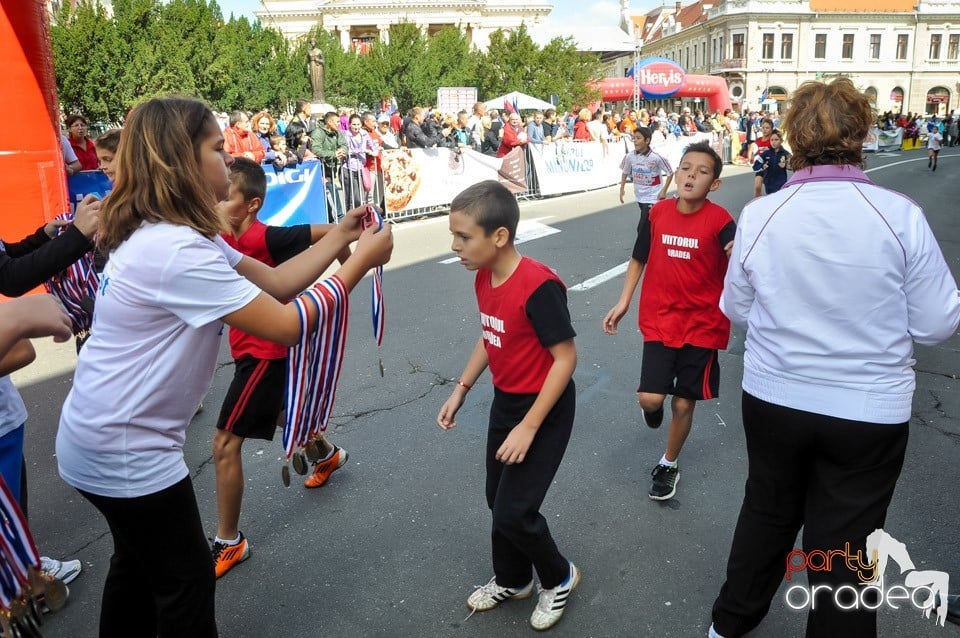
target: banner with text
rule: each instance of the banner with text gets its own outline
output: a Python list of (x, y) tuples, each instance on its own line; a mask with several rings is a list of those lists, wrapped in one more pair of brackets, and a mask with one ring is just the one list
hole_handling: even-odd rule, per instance
[(626, 152), (626, 147), (623, 141), (610, 141), (605, 146), (599, 142), (576, 142), (563, 140), (555, 143), (539, 145), (531, 145), (530, 149), (541, 195), (550, 195), (595, 189), (618, 183), (620, 179), (620, 167)]
[(320, 163), (314, 160), (308, 160), (294, 167), (288, 167), (281, 171), (277, 171), (270, 165), (264, 165), (267, 181), (266, 199), (257, 218), (264, 224), (278, 226), (291, 226), (301, 224), (315, 224), (328, 222), (323, 174)]

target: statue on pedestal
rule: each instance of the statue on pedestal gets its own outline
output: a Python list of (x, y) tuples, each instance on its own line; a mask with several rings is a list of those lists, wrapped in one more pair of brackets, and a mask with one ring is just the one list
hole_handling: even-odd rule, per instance
[(312, 39), (310, 43), (310, 49), (308, 53), (308, 72), (312, 90), (312, 101), (315, 103), (325, 101), (324, 94), (325, 66), (324, 56), (321, 50), (317, 47), (316, 40)]

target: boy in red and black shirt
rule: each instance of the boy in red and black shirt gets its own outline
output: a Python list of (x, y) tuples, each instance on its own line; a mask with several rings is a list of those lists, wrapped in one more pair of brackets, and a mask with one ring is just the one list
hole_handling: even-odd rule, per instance
[(580, 580), (580, 570), (560, 553), (539, 510), (564, 454), (572, 431), (575, 408), (575, 388), (572, 376), (577, 360), (574, 333), (567, 306), (565, 286), (551, 269), (519, 254), (513, 244), (520, 213), (514, 196), (500, 183), (490, 180), (469, 187), (452, 201), (449, 221), (454, 250), (467, 270), (476, 271), (475, 288), (480, 313), (481, 335), (457, 384), (438, 414), (438, 423), (443, 430), (455, 427), (455, 416), (476, 379), (489, 365), (495, 390), (490, 412), (486, 456), (486, 497), (493, 516), (492, 546), (494, 577), (468, 597), (467, 606), (476, 611), (490, 610), (509, 598), (528, 598), (533, 592), (533, 568), (539, 576), (541, 592), (530, 622), (535, 629), (546, 630), (560, 620), (569, 596)]
[[(288, 348), (230, 327), (229, 334), (231, 354), (235, 361), (235, 374), (223, 403), (213, 444), (219, 518), (218, 529), (212, 549), (217, 579), (249, 556), (249, 543), (238, 528), (244, 487), (241, 448), (245, 438), (272, 440), (283, 408)], [(266, 195), (266, 176), (260, 164), (245, 158), (236, 158), (232, 164), (228, 198), (219, 204), (220, 210), (232, 232), (221, 234), (225, 242), (240, 252), (270, 266), (275, 266), (297, 255), (322, 238), (332, 226), (328, 224), (285, 227), (266, 226), (256, 218)], [(323, 456), (305, 482), (305, 487), (318, 487), (324, 484), (332, 473), (347, 461), (346, 450), (328, 443), (322, 435), (318, 441)], [(343, 264), (351, 254), (346, 247), (337, 259)]]
[(719, 367), (717, 350), (727, 347), (731, 325), (718, 306), (736, 227), (730, 213), (707, 199), (707, 194), (719, 188), (722, 160), (706, 142), (687, 146), (676, 173), (678, 197), (656, 203), (641, 224), (619, 301), (605, 316), (602, 329), (608, 334), (616, 334), (618, 323), (626, 313), (641, 276), (645, 271), (639, 305), (639, 327), (645, 340), (638, 397), (647, 425), (655, 429), (663, 423), (665, 395), (672, 394), (672, 414), (665, 453), (652, 472), (651, 500), (668, 500), (674, 496), (679, 476), (677, 459), (691, 428), (696, 401), (717, 398), (719, 388)]

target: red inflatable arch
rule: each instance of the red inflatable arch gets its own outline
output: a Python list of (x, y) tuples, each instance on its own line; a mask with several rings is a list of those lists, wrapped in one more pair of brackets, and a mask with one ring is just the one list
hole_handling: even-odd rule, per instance
[(4, 61), (5, 85), (0, 94), (0, 110), (8, 122), (31, 123), (21, 133), (0, 136), (0, 189), (3, 199), (3, 210), (0, 216), (0, 238), (18, 241), (55, 216), (67, 210), (67, 193), (65, 169), (60, 146), (60, 128), (47, 11), (43, 0), (0, 0), (0, 60)]
[(728, 88), (725, 79), (719, 76), (686, 75), (683, 69), (667, 58), (648, 58), (639, 62), (628, 73), (628, 77), (605, 78), (597, 84), (604, 102), (633, 100), (635, 85), (634, 74), (639, 72), (641, 97), (654, 98), (678, 97), (703, 98), (707, 99), (707, 110), (711, 112), (732, 109)]

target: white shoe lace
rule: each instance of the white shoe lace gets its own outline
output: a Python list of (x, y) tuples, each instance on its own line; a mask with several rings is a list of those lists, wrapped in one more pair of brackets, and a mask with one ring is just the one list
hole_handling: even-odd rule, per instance
[[(475, 592), (480, 591), (492, 597), (495, 595), (500, 587), (496, 582), (495, 577), (487, 583), (483, 585), (475, 585)], [(462, 622), (466, 622), (470, 618), (476, 613), (477, 609), (476, 607), (472, 607), (470, 613), (466, 616)]]

